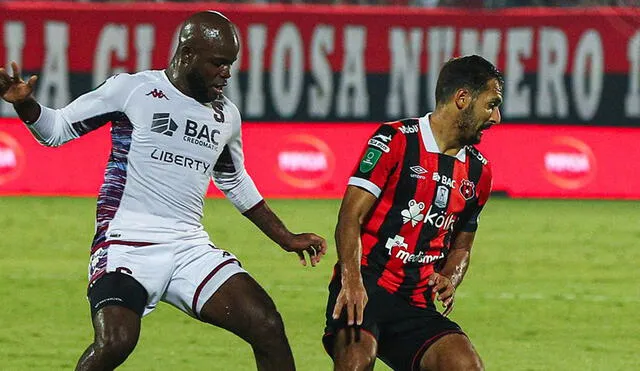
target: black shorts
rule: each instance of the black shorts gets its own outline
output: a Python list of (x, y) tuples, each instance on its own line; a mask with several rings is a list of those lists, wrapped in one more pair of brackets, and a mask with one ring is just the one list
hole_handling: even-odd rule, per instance
[[(365, 276), (363, 280), (368, 297), (368, 302), (365, 308), (363, 322), (359, 329), (366, 331), (376, 338), (378, 344), (377, 357), (393, 369), (399, 371), (419, 370), (419, 362), (429, 346), (442, 336), (453, 333), (465, 334), (458, 325), (441, 314), (434, 307), (422, 308), (412, 306), (404, 299), (396, 295), (391, 294), (376, 284), (375, 279), (369, 278)], [(326, 325), (323, 340), (324, 347), (328, 354), (332, 357), (334, 339), (335, 335), (340, 329), (348, 327), (346, 323), (346, 311), (343, 311), (342, 316), (335, 321), (332, 317), (333, 310), (341, 287), (340, 273), (334, 275), (329, 287), (329, 295), (326, 312)]]
[(97, 279), (88, 288), (87, 298), (90, 304), (92, 318), (102, 308), (107, 306), (114, 305), (125, 307), (142, 316), (146, 305), (148, 296), (147, 292), (141, 284), (132, 277), (126, 274), (118, 272), (110, 272)]

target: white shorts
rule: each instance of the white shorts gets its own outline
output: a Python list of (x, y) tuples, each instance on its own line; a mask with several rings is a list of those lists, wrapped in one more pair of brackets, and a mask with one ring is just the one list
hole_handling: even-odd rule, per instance
[(233, 275), (239, 273), (247, 273), (233, 254), (217, 248), (209, 240), (197, 240), (193, 241), (178, 241), (167, 243), (147, 243), (116, 241), (107, 241), (92, 252), (89, 267), (89, 281), (90, 285), (105, 273), (120, 272), (130, 275), (144, 287), (148, 294), (147, 304), (143, 315), (149, 314), (161, 300), (172, 305), (191, 316), (199, 319), (199, 313), (203, 306), (219, 287)]

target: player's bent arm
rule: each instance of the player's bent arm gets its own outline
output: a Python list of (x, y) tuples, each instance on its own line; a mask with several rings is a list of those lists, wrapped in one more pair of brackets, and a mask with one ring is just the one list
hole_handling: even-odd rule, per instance
[(457, 288), (462, 281), (468, 268), (470, 261), (470, 254), (475, 236), (475, 232), (460, 231), (456, 234), (450, 250), (447, 257), (446, 263), (439, 273), (449, 278), (452, 284)]
[(373, 194), (357, 186), (349, 185), (343, 198), (338, 218), (335, 235), (338, 257), (340, 263), (342, 278), (344, 280), (361, 280), (360, 265), (362, 250), (360, 234), (362, 225), (366, 217), (375, 203), (377, 199)]

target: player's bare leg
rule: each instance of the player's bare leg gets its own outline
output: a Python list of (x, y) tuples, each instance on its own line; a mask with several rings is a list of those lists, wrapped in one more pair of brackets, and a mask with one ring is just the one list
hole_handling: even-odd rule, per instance
[(436, 341), (427, 349), (420, 362), (420, 371), (481, 371), (485, 369), (480, 358), (467, 337), (461, 334), (450, 334), (444, 336)]
[(140, 333), (141, 317), (133, 311), (127, 308), (119, 306), (106, 306), (98, 311), (93, 318), (94, 336), (94, 341), (85, 351), (78, 362), (76, 367), (76, 371), (103, 371), (112, 370), (123, 363), (136, 346)]
[(333, 350), (334, 368), (335, 371), (368, 371), (373, 370), (376, 358), (377, 348), (377, 343), (374, 337), (370, 333), (350, 327), (340, 330), (335, 337), (335, 341)]
[(200, 313), (200, 318), (206, 322), (230, 331), (248, 342), (252, 347), (256, 360), (258, 370), (288, 371), (295, 370), (293, 355), (285, 333), (283, 321), (275, 306), (274, 302), (252, 277), (244, 273), (234, 275), (221, 286), (204, 305)]

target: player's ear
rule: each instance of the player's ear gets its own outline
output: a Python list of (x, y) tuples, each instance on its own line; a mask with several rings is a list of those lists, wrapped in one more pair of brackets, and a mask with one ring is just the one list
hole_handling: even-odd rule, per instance
[(472, 99), (472, 95), (468, 88), (464, 88), (459, 88), (454, 95), (453, 99), (456, 106), (459, 110), (465, 109), (469, 104), (471, 104)]
[(194, 50), (191, 46), (187, 45), (183, 45), (180, 51), (181, 56), (181, 60), (185, 63), (192, 63), (195, 56)]

